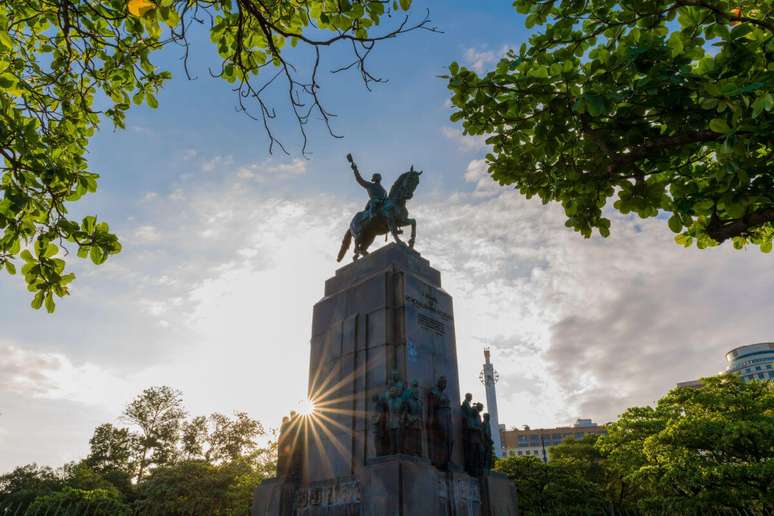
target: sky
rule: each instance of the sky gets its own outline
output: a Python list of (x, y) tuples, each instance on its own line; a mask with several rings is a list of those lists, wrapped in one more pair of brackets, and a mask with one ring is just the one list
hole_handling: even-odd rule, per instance
[[(771, 259), (754, 248), (736, 251), (727, 246), (702, 251), (677, 246), (663, 220), (643, 220), (612, 213), (612, 236), (587, 239), (565, 228), (562, 209), (525, 198), (487, 178), (483, 139), (463, 135), (459, 126), (450, 122), (449, 92), (440, 76), (453, 60), (483, 73), (508, 49), (527, 40), (522, 18), (506, 2), (414, 1), (413, 16), (420, 19), (426, 7), (441, 33), (415, 32), (379, 44), (369, 59), (370, 70), (389, 81), (365, 90), (356, 72), (326, 73), (350, 61), (347, 47), (333, 47), (323, 52), (321, 93), (340, 138), (332, 138), (318, 119), (310, 124), (308, 154), (301, 155), (301, 140), (281, 86), (269, 93), (278, 115), (274, 129), (291, 154), (269, 153), (263, 126), (238, 112), (230, 86), (208, 75), (217, 62), (204, 32), (194, 33), (191, 64), (195, 80), (185, 79), (178, 49), (165, 50), (156, 62), (175, 74), (159, 96), (159, 109), (132, 108), (124, 131), (104, 126), (91, 142), (91, 167), (101, 174), (99, 190), (73, 207), (74, 215), (96, 214), (120, 235), (124, 250), (99, 267), (73, 257), (69, 264), (79, 276), (53, 315), (29, 308), (30, 296), (19, 276), (0, 275), (0, 473), (31, 462), (56, 466), (85, 456), (93, 427), (105, 422), (119, 423), (125, 405), (147, 386), (168, 385), (181, 390), (190, 415), (244, 410), (271, 429), (306, 396), (312, 305), (322, 297), (324, 280), (336, 273), (335, 256), (351, 215), (365, 204), (366, 194), (354, 181), (345, 156), (351, 151), (365, 175), (380, 171), (388, 184), (412, 164), (425, 172), (409, 209), (418, 222), (417, 250), (441, 271), (445, 290), (454, 297), (461, 390), (485, 399), (478, 377), (487, 345), (501, 378), (497, 385), (500, 422), (509, 427), (566, 425), (581, 417), (607, 423), (629, 406), (653, 403), (677, 383), (721, 371), (726, 350), (773, 338), (774, 291)], [(310, 58), (299, 48), (292, 56), (300, 65)]]

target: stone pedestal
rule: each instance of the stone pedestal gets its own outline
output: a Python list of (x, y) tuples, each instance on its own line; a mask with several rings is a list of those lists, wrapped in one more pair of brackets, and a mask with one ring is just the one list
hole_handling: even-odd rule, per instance
[[(316, 407), (316, 413), (303, 423), (304, 446), (300, 470), (293, 480), (274, 479), (261, 485), (255, 492), (253, 515), (291, 516), (392, 515), (516, 515), (515, 490), (511, 482), (491, 473), (477, 480), (463, 473), (462, 424), (452, 299), (441, 287), (440, 273), (416, 252), (400, 245), (390, 244), (355, 262), (341, 268), (326, 282), (324, 297), (315, 305), (313, 315), (308, 392)], [(396, 370), (407, 384), (417, 381), (423, 408), (422, 420), (428, 421), (427, 396), (439, 377), (446, 376), (448, 383), (446, 391), (451, 401), (454, 442), (450, 465), (443, 471), (429, 463), (431, 439), (424, 423), (419, 437), (421, 454), (378, 456), (373, 421), (377, 396), (382, 395), (388, 387), (391, 372)]]

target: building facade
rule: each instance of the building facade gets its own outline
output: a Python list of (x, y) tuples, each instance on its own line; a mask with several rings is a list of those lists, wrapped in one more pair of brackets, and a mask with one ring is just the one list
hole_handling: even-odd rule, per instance
[(753, 381), (774, 380), (774, 342), (768, 342), (754, 344), (738, 347), (726, 353), (726, 359), (728, 363), (726, 370), (727, 373), (737, 374), (746, 382)]
[(605, 426), (596, 424), (590, 419), (578, 419), (572, 427), (563, 427), (532, 429), (526, 426), (522, 429), (516, 429), (506, 430), (502, 432), (503, 445), (507, 456), (534, 456), (547, 463), (549, 459), (549, 448), (568, 439), (580, 440), (587, 435), (600, 435), (605, 433)]

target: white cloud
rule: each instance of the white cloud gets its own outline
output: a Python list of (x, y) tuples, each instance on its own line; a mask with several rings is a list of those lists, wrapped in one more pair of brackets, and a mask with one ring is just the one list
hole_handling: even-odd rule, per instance
[(270, 177), (289, 177), (301, 175), (306, 173), (308, 160), (297, 158), (287, 162), (277, 162), (269, 160), (239, 167), (236, 174), (239, 179), (261, 181), (265, 180)]
[(474, 196), (479, 197), (488, 197), (502, 193), (504, 189), (492, 179), (488, 172), (488, 166), (485, 159), (478, 159), (469, 162), (464, 175), (466, 182), (475, 184)]
[(157, 242), (161, 237), (160, 233), (156, 227), (151, 225), (142, 225), (137, 228), (134, 232), (134, 238), (137, 242), (142, 243), (146, 243)]
[(457, 144), (459, 149), (468, 152), (480, 151), (486, 149), (487, 145), (485, 141), (486, 137), (482, 136), (464, 135), (460, 129), (447, 126), (443, 126), (441, 129), (442, 134), (448, 139)]
[(88, 362), (75, 363), (62, 353), (29, 351), (15, 344), (0, 342), (0, 391), (38, 398), (57, 400), (65, 399), (87, 404), (106, 405), (110, 402), (105, 396), (106, 388), (115, 391), (117, 386), (122, 386), (125, 382), (106, 369)]
[(488, 66), (498, 60), (500, 56), (496, 52), (489, 50), (478, 50), (474, 48), (469, 48), (465, 50), (463, 57), (464, 60), (469, 67), (476, 72), (479, 73), (483, 72)]
[(205, 159), (200, 162), (200, 167), (202, 171), (209, 173), (217, 171), (221, 173), (225, 170), (230, 169), (234, 163), (233, 157), (229, 156), (215, 156), (210, 159)]
[[(639, 220), (613, 214), (613, 236), (585, 239), (563, 227), (564, 215), (557, 205), (544, 206), (537, 200), (528, 201), (515, 192), (501, 189), (499, 194), (483, 198), (458, 196), (456, 200), (419, 208), (420, 234), (419, 248), (445, 275), (445, 288), (454, 295), (462, 377), (471, 379), (468, 389), (478, 388), (474, 381), (481, 359), (481, 345), (491, 343), (503, 380), (499, 386), (501, 421), (510, 425), (567, 423), (580, 416), (609, 421), (629, 405), (651, 403), (680, 381), (718, 372), (724, 365), (724, 352), (740, 344), (772, 339), (767, 314), (774, 312), (773, 284), (768, 257), (756, 252), (739, 252), (727, 247), (702, 251), (677, 247), (662, 219)], [(469, 178), (480, 178), (480, 169), (471, 168)]]

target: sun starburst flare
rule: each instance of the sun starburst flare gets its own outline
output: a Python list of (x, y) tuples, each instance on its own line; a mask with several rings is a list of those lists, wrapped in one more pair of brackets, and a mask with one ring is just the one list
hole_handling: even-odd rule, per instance
[(316, 406), (313, 400), (309, 399), (305, 399), (300, 401), (298, 405), (298, 411), (300, 415), (305, 416), (313, 416), (316, 410)]

